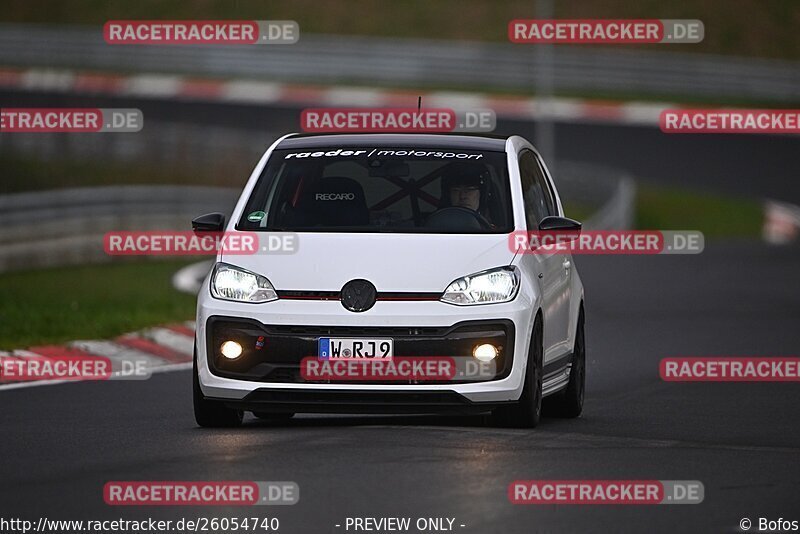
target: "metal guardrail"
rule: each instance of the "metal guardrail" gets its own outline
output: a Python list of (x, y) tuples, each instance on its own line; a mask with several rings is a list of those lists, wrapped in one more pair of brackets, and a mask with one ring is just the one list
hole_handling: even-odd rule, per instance
[[(102, 164), (112, 162), (122, 165), (132, 164), (140, 167), (160, 169), (161, 173), (178, 172), (182, 174), (199, 173), (206, 177), (213, 175), (229, 178), (231, 182), (213, 182), (222, 185), (237, 185), (248, 176), (266, 148), (277, 138), (294, 129), (296, 125), (284, 120), (277, 124), (265, 123), (264, 127), (258, 130), (235, 126), (224, 126), (152, 119), (146, 118), (146, 132), (140, 134), (121, 134), (71, 135), (47, 132), (32, 134), (17, 134), (0, 135), (0, 154), (15, 154), (40, 161), (93, 161)], [(108, 176), (109, 183), (120, 182), (112, 175)], [(0, 182), (0, 192), (5, 192)]]
[(103, 246), (103, 235), (110, 230), (189, 230), (191, 219), (202, 213), (217, 211), (231, 212), (239, 193), (236, 189), (187, 186), (109, 186), (105, 187), (74, 188), (5, 195), (0, 196), (0, 272), (16, 270), (112, 261), (113, 257), (106, 255)]
[[(299, 42), (290, 46), (111, 46), (104, 43), (101, 27), (51, 27), (34, 25), (0, 24), (0, 64), (12, 66), (66, 67), (134, 72), (151, 72), (252, 78), (328, 84), (338, 83), (401, 86), (436, 86), (483, 90), (498, 89), (531, 92), (541, 68), (534, 46), (510, 44), (303, 34)], [(800, 102), (800, 61), (743, 58), (634, 49), (557, 46), (553, 51), (553, 86), (556, 91), (622, 92), (626, 94), (695, 95), (710, 97), (750, 98), (784, 102)]]
[[(559, 163), (554, 177), (563, 205), (575, 205), (590, 209), (593, 214), (583, 221), (583, 227), (588, 230), (626, 229), (634, 227), (635, 180), (625, 172), (620, 170), (588, 163), (566, 161)], [(568, 206), (566, 216), (570, 216)]]

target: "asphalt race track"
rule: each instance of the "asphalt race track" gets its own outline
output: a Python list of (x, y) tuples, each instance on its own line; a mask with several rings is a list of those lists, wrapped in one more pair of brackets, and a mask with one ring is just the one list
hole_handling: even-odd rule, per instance
[[(741, 518), (800, 519), (797, 505), (800, 488), (800, 388), (797, 383), (666, 383), (659, 378), (659, 359), (668, 356), (739, 355), (796, 355), (800, 342), (800, 249), (768, 246), (759, 242), (707, 240), (705, 252), (695, 256), (584, 256), (575, 258), (586, 288), (588, 380), (585, 414), (578, 420), (545, 419), (536, 430), (493, 428), (480, 417), (300, 416), (281, 426), (248, 418), (242, 430), (205, 430), (195, 427), (191, 405), (191, 372), (162, 373), (144, 382), (81, 383), (0, 391), (0, 515), (6, 517), (64, 519), (117, 519), (276, 516), (283, 532), (343, 532), (346, 517), (454, 517), (456, 533), (604, 532), (738, 532)], [(571, 124), (557, 127), (559, 156), (618, 165), (655, 181), (690, 184), (747, 195), (800, 201), (798, 139), (787, 137), (669, 139), (653, 129)], [(300, 502), (293, 506), (245, 508), (151, 507), (110, 507), (103, 502), (103, 484), (113, 480), (247, 480), (296, 481), (300, 487)], [(610, 506), (517, 506), (507, 501), (508, 484), (519, 479), (605, 479), (700, 480), (705, 486), (705, 501), (698, 505)], [(202, 120), (225, 122), (241, 117), (247, 128), (266, 119), (268, 112), (226, 114), (212, 105)], [(191, 106), (160, 110), (157, 102), (129, 102), (127, 107), (146, 107), (165, 120), (193, 113)], [(532, 125), (503, 122), (498, 129), (532, 136)], [(7, 105), (35, 104), (36, 97), (7, 95)], [(273, 110), (271, 124), (280, 124), (297, 111)], [(48, 96), (49, 106), (64, 105)]]

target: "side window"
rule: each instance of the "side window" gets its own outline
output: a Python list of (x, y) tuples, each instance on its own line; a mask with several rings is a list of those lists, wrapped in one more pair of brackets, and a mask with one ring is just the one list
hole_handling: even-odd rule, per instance
[(541, 184), (545, 197), (545, 202), (547, 207), (548, 215), (553, 216), (559, 215), (554, 194), (549, 182), (546, 177), (542, 164), (540, 159), (536, 159), (536, 163)]
[(526, 150), (521, 153), (519, 160), (520, 171), (527, 226), (529, 230), (535, 230), (542, 219), (550, 215), (557, 215), (554, 200), (542, 170), (532, 151)]

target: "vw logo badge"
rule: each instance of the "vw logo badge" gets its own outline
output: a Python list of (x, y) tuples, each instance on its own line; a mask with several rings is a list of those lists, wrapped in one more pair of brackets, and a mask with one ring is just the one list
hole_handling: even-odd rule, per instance
[(377, 291), (375, 287), (371, 282), (361, 279), (357, 279), (349, 282), (344, 285), (341, 291), (341, 304), (348, 310), (354, 312), (363, 312), (372, 308), (376, 301), (377, 297)]

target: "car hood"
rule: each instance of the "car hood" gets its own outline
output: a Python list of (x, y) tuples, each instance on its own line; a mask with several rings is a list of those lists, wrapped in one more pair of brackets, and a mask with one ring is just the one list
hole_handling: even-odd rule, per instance
[[(346, 282), (355, 279), (365, 279), (371, 281), (379, 291), (440, 292), (451, 282), (459, 277), (492, 268), (508, 265), (515, 255), (509, 248), (507, 234), (465, 235), (420, 234), (296, 233), (297, 250), (291, 254), (262, 252), (251, 255), (224, 254), (220, 260), (268, 277), (276, 290), (339, 291)], [(259, 234), (262, 244), (266, 235), (281, 236), (285, 233)]]

